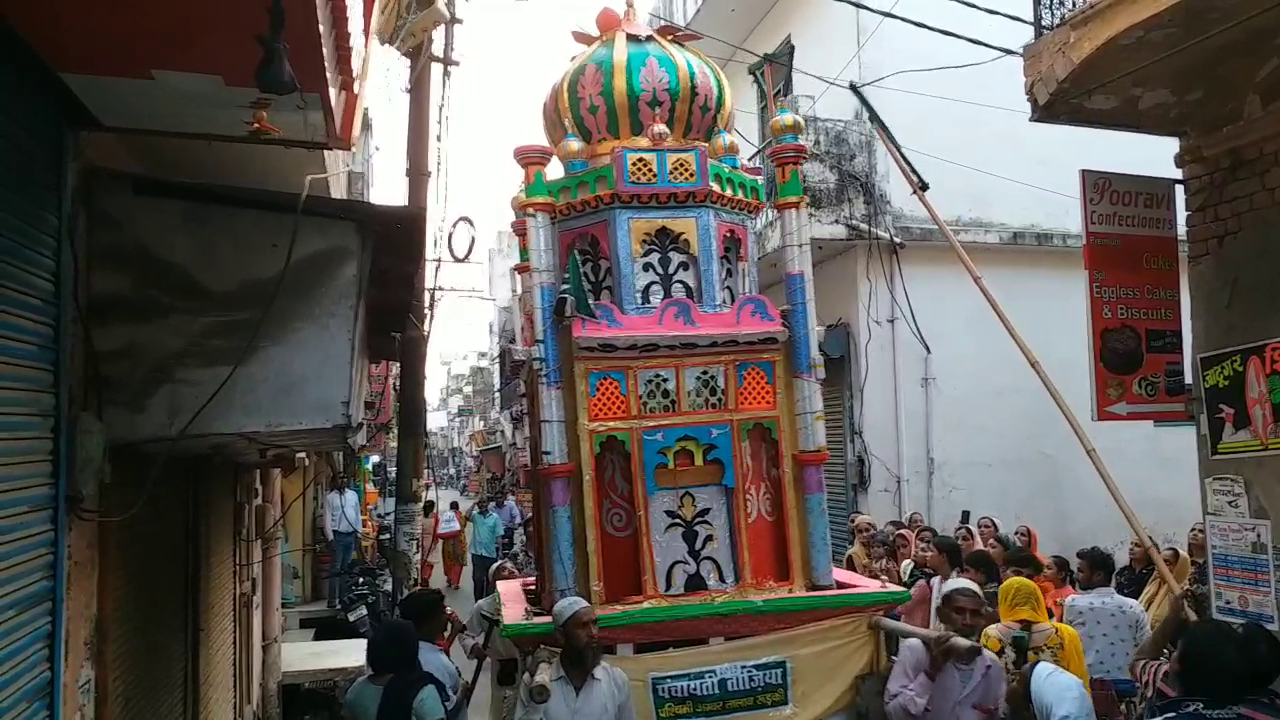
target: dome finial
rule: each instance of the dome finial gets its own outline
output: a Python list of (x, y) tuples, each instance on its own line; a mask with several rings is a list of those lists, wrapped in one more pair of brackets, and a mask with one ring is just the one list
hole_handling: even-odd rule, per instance
[(737, 168), (741, 165), (739, 154), (739, 144), (732, 134), (718, 126), (708, 145), (710, 157), (730, 167)]
[(634, 0), (626, 0), (625, 5), (624, 19), (634, 21), (637, 19), (637, 15)]
[(566, 133), (565, 138), (557, 145), (556, 152), (567, 174), (572, 174), (582, 172), (588, 169), (592, 149), (574, 133), (570, 120), (566, 118), (563, 122)]

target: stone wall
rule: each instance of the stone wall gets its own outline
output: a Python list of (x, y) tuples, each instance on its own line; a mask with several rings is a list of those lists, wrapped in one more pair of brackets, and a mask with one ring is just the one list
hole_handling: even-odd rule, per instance
[(1272, 213), (1266, 212), (1280, 205), (1280, 137), (1269, 140), (1258, 140), (1215, 155), (1201, 155), (1198, 147), (1185, 144), (1176, 159), (1185, 180), (1187, 236), (1190, 260), (1195, 261), (1208, 255), (1234, 239), (1242, 232), (1268, 220)]

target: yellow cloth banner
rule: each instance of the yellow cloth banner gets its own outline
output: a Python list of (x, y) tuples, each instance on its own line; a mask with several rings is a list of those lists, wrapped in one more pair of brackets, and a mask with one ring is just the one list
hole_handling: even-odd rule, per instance
[(784, 716), (790, 720), (821, 720), (847, 708), (853, 698), (856, 677), (880, 669), (880, 635), (869, 627), (869, 615), (856, 615), (771, 634), (711, 645), (641, 655), (609, 657), (608, 662), (622, 669), (629, 678), (638, 720), (698, 720), (732, 716), (738, 720), (774, 720)]

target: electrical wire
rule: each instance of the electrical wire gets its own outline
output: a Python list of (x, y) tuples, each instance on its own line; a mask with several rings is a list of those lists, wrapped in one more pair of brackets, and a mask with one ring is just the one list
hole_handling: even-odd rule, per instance
[[(881, 15), (879, 20), (867, 36), (858, 46), (850, 58), (836, 75), (835, 79), (827, 85), (818, 96), (816, 96), (813, 102), (810, 106), (808, 112), (812, 112), (816, 105), (835, 84), (844, 73), (850, 67), (887, 19)], [(894, 0), (893, 4), (889, 7), (889, 12), (893, 12), (902, 0)]]
[(920, 29), (998, 52), (1008, 56), (1021, 58), (1021, 53), (1011, 49), (989, 43), (985, 41), (952, 31), (934, 26), (909, 18), (886, 11), (877, 9), (857, 0), (833, 0), (840, 3), (848, 5), (883, 17), (901, 22)]
[(874, 86), (883, 81), (892, 77), (908, 74), (972, 68), (988, 64), (1007, 57), (1001, 54), (985, 60), (955, 65), (937, 66), (925, 68), (913, 68), (898, 70), (867, 82), (854, 82), (858, 87), (862, 88)]
[(1028, 19), (975, 3), (968, 0), (950, 0), (950, 1), (968, 8), (991, 15), (1029, 26), (1034, 28), (1034, 23)]
[[(278, 300), (294, 256), (300, 231), (305, 203), (313, 181), (330, 177), (350, 171), (350, 167), (330, 172), (304, 175), (304, 183), (296, 205), (292, 227), (284, 258), (275, 283), (249, 337), (236, 360), (221, 381), (173, 437), (169, 441), (169, 451), (173, 449), (225, 388), (254, 350), (271, 312)], [(137, 500), (131, 508), (119, 516), (111, 517), (98, 517), (99, 509), (76, 507), (75, 514), (79, 519), (94, 522), (121, 522), (133, 516), (143, 508), (159, 477), (169, 453), (164, 453), (157, 458)]]

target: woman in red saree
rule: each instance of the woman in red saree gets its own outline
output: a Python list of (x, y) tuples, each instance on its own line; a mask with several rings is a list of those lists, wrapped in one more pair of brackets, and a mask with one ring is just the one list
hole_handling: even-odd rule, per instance
[(436, 523), (435, 541), (439, 546), (447, 587), (458, 589), (461, 576), (467, 562), (468, 552), (465, 530), (466, 519), (460, 510), (459, 502), (455, 500), (450, 502), (449, 509), (439, 514)]

